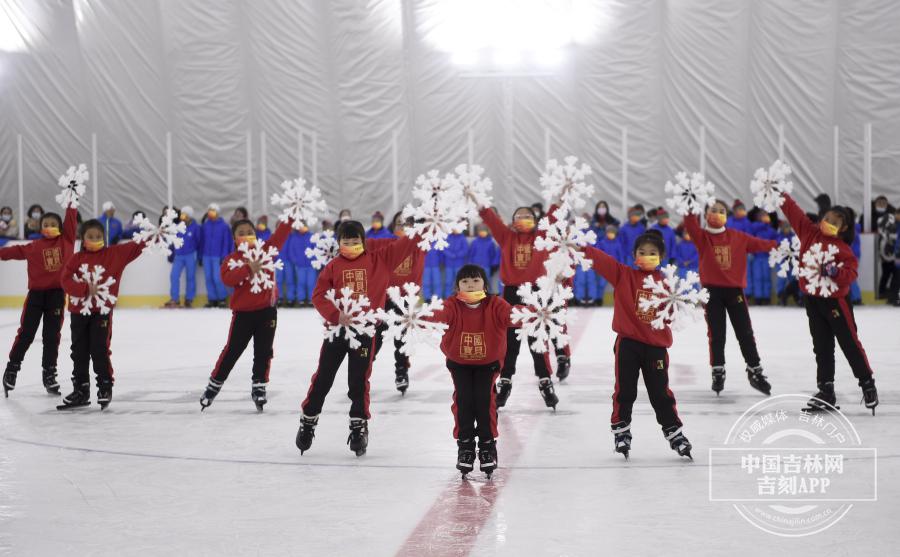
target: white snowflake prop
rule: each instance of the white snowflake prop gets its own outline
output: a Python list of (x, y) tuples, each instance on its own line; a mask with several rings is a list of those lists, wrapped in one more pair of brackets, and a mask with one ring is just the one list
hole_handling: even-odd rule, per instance
[(800, 243), (799, 239), (795, 234), (789, 242), (788, 239), (783, 239), (777, 247), (769, 251), (769, 265), (773, 268), (777, 268), (777, 276), (784, 278), (788, 277), (788, 271), (795, 278), (799, 276)]
[(456, 182), (461, 189), (464, 200), (467, 205), (469, 218), (476, 218), (480, 209), (492, 207), (492, 199), (489, 193), (492, 189), (492, 181), (486, 177), (482, 177), (484, 170), (481, 166), (460, 164), (455, 169)]
[(73, 278), (76, 282), (85, 283), (89, 286), (96, 286), (97, 294), (84, 297), (70, 297), (70, 301), (74, 304), (81, 304), (80, 315), (90, 315), (92, 309), (98, 309), (99, 313), (103, 315), (110, 314), (118, 298), (110, 293), (110, 288), (117, 281), (112, 277), (104, 278), (105, 268), (99, 265), (95, 265), (91, 267), (87, 264), (82, 264)]
[(535, 249), (549, 252), (548, 258), (544, 265), (548, 275), (552, 278), (559, 277), (568, 278), (574, 276), (576, 265), (580, 265), (583, 270), (589, 270), (593, 263), (584, 255), (583, 248), (596, 242), (596, 234), (590, 228), (586, 220), (581, 217), (576, 217), (572, 223), (568, 218), (568, 209), (564, 206), (558, 209), (554, 214), (555, 221), (551, 223), (548, 217), (542, 218), (538, 224), (538, 229), (545, 233), (536, 237), (534, 244)]
[(694, 173), (689, 176), (687, 172), (682, 171), (675, 175), (675, 183), (668, 181), (665, 185), (665, 192), (673, 195), (666, 199), (667, 206), (683, 217), (689, 214), (703, 215), (707, 207), (715, 202), (714, 194), (715, 189), (712, 183), (707, 181), (701, 173)]
[(511, 321), (522, 324), (516, 332), (517, 336), (521, 341), (530, 338), (534, 339), (530, 346), (536, 352), (545, 353), (568, 344), (569, 338), (566, 332), (567, 320), (566, 301), (573, 296), (572, 289), (544, 275), (537, 280), (537, 289), (533, 288), (532, 283), (524, 283), (518, 288), (517, 293), (523, 301), (524, 309), (513, 307), (511, 314)]
[(145, 242), (144, 252), (152, 252), (160, 254), (167, 254), (170, 246), (177, 249), (183, 246), (183, 238), (178, 236), (186, 231), (186, 225), (178, 219), (178, 213), (172, 209), (168, 208), (158, 227), (143, 215), (136, 216), (132, 223), (141, 229), (134, 237), (135, 242)]
[(410, 282), (404, 284), (402, 288), (394, 286), (387, 289), (387, 293), (390, 299), (400, 312), (380, 309), (377, 311), (378, 317), (388, 326), (384, 334), (386, 338), (398, 340), (404, 343), (399, 352), (409, 355), (413, 353), (415, 344), (422, 342), (437, 344), (447, 329), (448, 325), (425, 320), (443, 309), (443, 301), (434, 296), (430, 302), (420, 303), (419, 298), (420, 287), (416, 284)]
[(260, 271), (251, 275), (251, 293), (257, 294), (265, 290), (272, 290), (275, 286), (275, 271), (283, 269), (283, 261), (277, 259), (280, 251), (274, 246), (268, 246), (262, 241), (253, 246), (243, 241), (238, 247), (238, 251), (243, 255), (243, 259), (228, 259), (228, 265), (229, 269), (241, 268), (250, 262), (260, 262)]
[(448, 246), (447, 238), (450, 234), (463, 232), (467, 226), (468, 205), (462, 193), (462, 189), (456, 177), (450, 174), (440, 179), (438, 170), (430, 170), (427, 175), (420, 175), (412, 192), (414, 198), (421, 202), (418, 206), (408, 205), (403, 210), (403, 219), (413, 218), (415, 223), (409, 228), (421, 238), (417, 245), (425, 252), (433, 248), (441, 251)]
[(310, 226), (318, 221), (318, 215), (327, 212), (327, 205), (323, 198), (320, 189), (314, 185), (308, 188), (303, 177), (292, 180), (286, 180), (279, 186), (284, 192), (272, 194), (271, 203), (276, 206), (281, 206), (285, 208), (279, 218), (282, 223), (293, 219), (293, 228), (299, 230), (304, 224)]
[(320, 270), (339, 254), (339, 242), (335, 239), (333, 230), (327, 230), (313, 234), (310, 239), (313, 246), (305, 249), (305, 255), (311, 259), (311, 265), (315, 270)]
[(643, 312), (655, 312), (655, 317), (650, 323), (653, 328), (661, 330), (668, 326), (679, 330), (685, 323), (685, 315), (689, 316), (696, 321), (702, 314), (702, 305), (709, 302), (709, 292), (704, 288), (698, 288), (700, 281), (697, 272), (689, 271), (684, 279), (678, 277), (678, 268), (671, 264), (661, 269), (664, 276), (662, 280), (657, 280), (652, 276), (646, 276), (642, 286), (650, 292), (650, 297), (639, 300), (639, 309)]
[(788, 179), (792, 171), (790, 166), (780, 160), (776, 160), (768, 170), (760, 168), (755, 171), (754, 177), (750, 184), (751, 190), (754, 194), (754, 204), (768, 212), (775, 212), (783, 203), (783, 193), (792, 193), (793, 185)]
[(351, 288), (345, 286), (340, 291), (341, 295), (338, 299), (334, 289), (327, 290), (326, 297), (340, 312), (351, 316), (351, 322), (349, 326), (326, 323), (324, 335), (327, 340), (331, 341), (342, 336), (348, 341), (351, 349), (359, 348), (361, 344), (357, 337), (363, 335), (374, 336), (376, 332), (376, 326), (378, 319), (377, 313), (369, 308), (370, 304), (369, 299), (364, 295), (355, 296)]
[(594, 195), (594, 186), (585, 184), (585, 177), (593, 174), (590, 166), (586, 164), (576, 165), (579, 159), (574, 156), (567, 156), (564, 160), (564, 164), (560, 165), (556, 159), (552, 159), (546, 162), (545, 169), (540, 178), (540, 184), (543, 189), (542, 193), (545, 200), (549, 203), (559, 200), (560, 204), (571, 209), (578, 209), (584, 206), (587, 200)]
[(85, 164), (80, 164), (77, 166), (72, 166), (58, 179), (58, 184), (63, 190), (55, 196), (56, 201), (61, 205), (63, 209), (75, 208), (79, 208), (79, 199), (84, 195), (86, 188), (85, 184), (89, 179), (89, 173)]
[(828, 244), (827, 249), (823, 249), (823, 243), (815, 243), (807, 251), (802, 254), (802, 265), (799, 270), (799, 277), (806, 279), (806, 289), (809, 294), (817, 296), (828, 297), (839, 289), (837, 283), (830, 277), (822, 273), (823, 268), (832, 265), (842, 267), (844, 263), (835, 263), (835, 256), (840, 250), (832, 244)]

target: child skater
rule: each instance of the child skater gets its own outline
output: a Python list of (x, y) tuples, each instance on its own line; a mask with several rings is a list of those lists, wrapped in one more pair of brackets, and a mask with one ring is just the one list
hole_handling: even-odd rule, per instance
[[(267, 272), (262, 270), (259, 262), (246, 260), (243, 253), (236, 250), (222, 261), (220, 271), (224, 284), (234, 289), (230, 302), (232, 318), (228, 339), (217, 360), (204, 393), (200, 400), (201, 412), (211, 405), (234, 366), (252, 339), (253, 343), (253, 354), (251, 398), (260, 413), (267, 402), (266, 388), (268, 381), (277, 321), (276, 303), (278, 299), (277, 285), (256, 293), (251, 291), (253, 275)], [(243, 244), (253, 247), (257, 241), (257, 230), (249, 219), (235, 221), (233, 228), (233, 238), (236, 246)], [(266, 244), (281, 249), (290, 233), (294, 224), (290, 220), (279, 225)], [(245, 263), (235, 266), (231, 261)]]
[(458, 457), (456, 467), (464, 476), (474, 468), (476, 435), (478, 440), (478, 457), (480, 470), (490, 476), (498, 466), (496, 440), (498, 436), (496, 395), (494, 384), (500, 373), (500, 365), (506, 350), (506, 330), (517, 326), (510, 319), (512, 306), (500, 297), (490, 293), (485, 270), (478, 265), (467, 264), (460, 268), (456, 276), (455, 294), (444, 301), (444, 308), (428, 320), (449, 324), (442, 338), (441, 347), (454, 384), (452, 409), (455, 421), (453, 434), (458, 446)]
[(834, 387), (835, 367), (834, 348), (837, 341), (861, 387), (865, 406), (873, 411), (879, 402), (872, 371), (859, 337), (852, 306), (847, 299), (850, 286), (857, 278), (858, 262), (851, 250), (854, 233), (854, 220), (852, 210), (839, 206), (831, 207), (823, 216), (818, 225), (809, 220), (790, 195), (784, 194), (784, 202), (781, 209), (801, 241), (801, 258), (815, 244), (821, 244), (825, 249), (833, 245), (839, 250), (833, 263), (826, 265), (821, 271), (834, 280), (839, 288), (827, 297), (806, 292), (807, 279), (800, 277), (800, 289), (805, 292), (806, 310), (816, 358), (818, 391), (808, 403), (810, 412), (828, 409), (821, 401), (833, 406), (837, 405)]
[[(341, 223), (336, 232), (340, 253), (320, 272), (313, 295), (313, 305), (326, 322), (335, 325), (347, 325), (350, 319), (326, 299), (326, 293), (333, 288), (337, 293), (344, 287), (350, 287), (355, 295), (367, 295), (372, 309), (384, 306), (391, 272), (418, 248), (415, 237), (406, 237), (391, 241), (381, 248), (369, 250), (366, 241), (365, 230), (360, 222), (349, 220)], [(349, 446), (358, 457), (364, 455), (368, 445), (369, 393), (369, 381), (377, 340), (371, 336), (357, 337), (361, 344), (358, 348), (350, 348), (348, 340), (341, 336), (323, 342), (319, 357), (318, 368), (312, 378), (306, 398), (301, 406), (303, 412), (295, 443), (302, 453), (311, 447), (316, 427), (325, 399), (333, 384), (337, 372), (343, 360), (348, 357), (348, 395), (351, 400)]]
[[(489, 229), (500, 247), (501, 256), (500, 271), (501, 280), (504, 285), (503, 297), (509, 304), (520, 304), (521, 300), (517, 293), (519, 286), (528, 282), (535, 283), (537, 279), (545, 273), (544, 264), (547, 252), (534, 252), (534, 243), (538, 235), (534, 210), (529, 207), (519, 207), (514, 211), (511, 228), (506, 225), (492, 208), (481, 208), (480, 213), (481, 220)], [(520, 349), (521, 342), (518, 338), (514, 329), (510, 328), (507, 332), (507, 350), (501, 370), (501, 376), (497, 384), (497, 405), (502, 408), (509, 398), (512, 387), (512, 378), (516, 370), (516, 362)], [(531, 339), (527, 343), (534, 365), (534, 371), (539, 380), (539, 391), (547, 407), (555, 409), (559, 401), (553, 386), (549, 353), (542, 354), (531, 349)], [(558, 206), (553, 205), (547, 213), (551, 220)], [(563, 364), (568, 365), (567, 359)]]
[(18, 331), (9, 354), (9, 360), (3, 376), (3, 385), (6, 397), (15, 388), (17, 376), (26, 353), (34, 339), (39, 325), (43, 319), (42, 342), (42, 371), (43, 385), (49, 394), (60, 395), (60, 389), (57, 379), (57, 362), (61, 331), (64, 320), (65, 294), (61, 284), (61, 270), (73, 254), (77, 224), (77, 209), (69, 208), (65, 213), (64, 222), (56, 213), (44, 213), (41, 218), (41, 238), (30, 243), (0, 248), (0, 260), (27, 260), (28, 291), (23, 307)]
[(105, 244), (106, 228), (98, 219), (92, 219), (83, 223), (80, 230), (81, 250), (70, 258), (63, 270), (61, 280), (63, 288), (69, 296), (69, 310), (71, 314), (71, 334), (73, 369), (72, 378), (73, 392), (63, 398), (63, 405), (57, 406), (58, 410), (73, 409), (90, 405), (89, 365), (93, 363), (97, 388), (97, 402), (103, 410), (111, 403), (114, 372), (111, 360), (111, 345), (114, 303), (109, 303), (109, 313), (103, 314), (98, 307), (92, 307), (88, 316), (80, 313), (86, 298), (97, 293), (96, 286), (74, 280), (76, 275), (80, 276), (79, 268), (83, 265), (88, 265), (90, 269), (100, 266), (104, 268), (101, 279), (111, 278), (115, 280), (109, 287), (109, 294), (118, 296), (122, 275), (127, 265), (139, 257), (146, 244), (138, 241), (109, 246)]
[(614, 310), (612, 328), (618, 335), (615, 344), (615, 367), (616, 377), (611, 421), (615, 450), (628, 458), (632, 440), (631, 426), (632, 408), (637, 396), (638, 376), (642, 374), (647, 392), (657, 420), (670, 447), (681, 456), (691, 457), (692, 446), (682, 431), (682, 422), (678, 415), (675, 397), (668, 385), (668, 349), (672, 344), (671, 328), (655, 329), (649, 323), (656, 318), (654, 310), (646, 312), (641, 310), (638, 302), (648, 294), (643, 288), (643, 281), (649, 275), (660, 281), (663, 275), (657, 268), (666, 257), (664, 241), (659, 231), (650, 230), (636, 238), (631, 253), (636, 267), (617, 262), (614, 258), (600, 250), (589, 246), (585, 248), (585, 253), (593, 262), (594, 269), (614, 287)]
[(729, 317), (746, 364), (746, 370), (750, 386), (769, 396), (771, 388), (761, 365), (744, 292), (746, 288), (748, 253), (767, 252), (776, 246), (775, 240), (764, 240), (726, 227), (727, 207), (723, 202), (717, 201), (706, 210), (707, 229), (702, 229), (696, 215), (691, 214), (685, 217), (684, 225), (699, 254), (699, 273), (701, 284), (709, 291), (710, 297), (705, 311), (708, 330), (712, 376), (712, 389), (717, 395), (724, 389), (725, 377), (726, 314)]

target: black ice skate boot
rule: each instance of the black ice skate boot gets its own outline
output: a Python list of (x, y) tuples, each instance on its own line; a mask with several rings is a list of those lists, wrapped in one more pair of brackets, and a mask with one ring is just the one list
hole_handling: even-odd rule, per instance
[(753, 367), (747, 365), (746, 370), (749, 382), (752, 387), (757, 390), (768, 396), (771, 394), (771, 386), (763, 372), (761, 364)]
[(251, 390), (251, 398), (256, 406), (258, 412), (262, 412), (264, 407), (267, 402), (266, 383), (253, 383)]
[(57, 406), (57, 410), (66, 410), (84, 407), (88, 406), (90, 403), (90, 391), (89, 384), (86, 383), (81, 385), (73, 385), (74, 391), (62, 399), (62, 404)]
[(539, 391), (547, 407), (552, 407), (554, 412), (559, 401), (558, 397), (555, 392), (551, 378), (541, 378), (539, 384)]
[(833, 382), (823, 382), (818, 384), (819, 391), (807, 402), (807, 407), (801, 410), (812, 413), (817, 412), (823, 412), (841, 408), (836, 405), (836, 397)]
[(48, 394), (56, 395), (60, 395), (60, 387), (57, 380), (57, 370), (55, 366), (51, 366), (42, 368), (42, 376), (43, 384)]
[(719, 397), (719, 393), (724, 389), (725, 379), (726, 374), (724, 366), (716, 366), (712, 368), (712, 389)]
[(479, 440), (479, 465), (481, 471), (485, 473), (488, 479), (490, 479), (498, 464), (496, 444), (495, 439), (490, 439), (486, 440)]
[(557, 358), (557, 377), (560, 382), (564, 380), (569, 376), (570, 370), (570, 357), (562, 355)]
[(358, 418), (350, 418), (350, 432), (347, 443), (350, 445), (350, 450), (354, 452), (357, 457), (365, 455), (366, 453), (368, 441), (368, 433), (367, 420)]
[(97, 402), (102, 410), (106, 410), (112, 399), (112, 382), (106, 382), (98, 386)]
[(319, 416), (308, 416), (304, 414), (301, 417), (301, 422), (296, 437), (296, 445), (302, 454), (311, 447), (315, 434), (315, 430), (318, 422)]
[(15, 362), (9, 361), (3, 375), (3, 385), (5, 396), (8, 399), (8, 392), (14, 390), (16, 383), (18, 373), (21, 367), (21, 362)]
[(630, 424), (623, 421), (621, 421), (611, 425), (611, 430), (614, 435), (614, 444), (615, 452), (623, 454), (626, 460), (628, 460), (631, 447), (632, 435), (630, 428)]
[(511, 379), (501, 377), (496, 385), (496, 404), (498, 408), (504, 407), (511, 393), (512, 385)]
[(395, 368), (395, 385), (396, 389), (404, 395), (409, 386), (408, 367), (401, 364), (397, 364)]
[(461, 439), (457, 441), (458, 447), (458, 455), (456, 467), (461, 473), (464, 479), (468, 473), (474, 470), (474, 462), (476, 457), (475, 450), (475, 439)]
[(870, 377), (859, 382), (859, 386), (862, 388), (863, 396), (863, 401), (866, 407), (872, 410), (873, 417), (875, 413), (875, 407), (878, 406), (879, 402), (877, 390), (875, 386), (874, 378)]
[(210, 406), (215, 398), (219, 393), (223, 384), (223, 382), (210, 378), (207, 386), (200, 400), (201, 408), (201, 412)]
[(685, 456), (693, 460), (691, 454), (692, 446), (682, 432), (682, 427), (680, 426), (674, 425), (663, 428), (663, 432), (666, 439), (670, 444), (670, 447), (680, 455), (678, 456)]

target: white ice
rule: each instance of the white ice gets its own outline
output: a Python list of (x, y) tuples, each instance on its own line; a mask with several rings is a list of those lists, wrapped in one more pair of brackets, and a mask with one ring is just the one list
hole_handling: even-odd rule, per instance
[[(876, 373), (881, 402), (874, 417), (859, 404), (860, 392), (845, 360), (837, 353), (838, 400), (868, 446), (878, 447), (878, 502), (858, 503), (841, 522), (817, 536), (795, 539), (771, 536), (746, 523), (728, 503), (708, 501), (707, 449), (720, 446), (733, 420), (763, 396), (748, 387), (735, 339), (729, 332), (727, 388), (718, 399), (710, 390), (705, 326), (701, 321), (678, 333), (670, 355), (672, 385), (696, 461), (681, 461), (664, 442), (641, 385), (634, 418), (634, 445), (630, 463), (613, 453), (609, 425), (613, 372), (611, 310), (577, 310), (572, 375), (558, 389), (560, 401), (557, 413), (543, 407), (527, 356), (522, 354), (509, 405), (500, 412), (500, 467), (490, 484), (478, 474), (463, 483), (454, 468), (456, 448), (451, 436), (451, 383), (438, 351), (424, 346), (413, 359), (410, 389), (403, 398), (394, 390), (391, 353), (383, 350), (372, 374), (370, 452), (358, 459), (347, 448), (346, 372), (342, 369), (326, 403), (313, 448), (302, 457), (294, 444), (300, 404), (316, 366), (322, 328), (313, 310), (280, 310), (267, 410), (258, 416), (249, 398), (251, 350), (244, 354), (213, 406), (201, 415), (198, 399), (227, 333), (231, 314), (221, 310), (116, 310), (112, 352), (116, 379), (113, 403), (103, 414), (95, 406), (73, 413), (56, 412), (57, 398), (46, 395), (40, 384), (40, 340), (29, 350), (15, 390), (0, 405), (0, 550), (13, 555), (615, 555), (889, 555), (900, 545), (897, 523), (900, 497), (900, 374), (900, 311), (865, 307), (857, 310), (860, 335)], [(757, 339), (775, 393), (813, 393), (815, 368), (805, 314), (801, 309), (751, 308)], [(18, 322), (18, 310), (0, 310), (0, 340), (11, 344)], [(68, 322), (61, 345), (60, 378), (65, 393), (69, 391)]]

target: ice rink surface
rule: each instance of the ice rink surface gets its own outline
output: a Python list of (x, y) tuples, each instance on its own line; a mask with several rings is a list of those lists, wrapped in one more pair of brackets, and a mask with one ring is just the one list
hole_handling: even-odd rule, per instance
[[(837, 400), (867, 446), (878, 447), (878, 502), (859, 503), (835, 526), (815, 536), (796, 539), (772, 536), (749, 525), (728, 503), (708, 501), (708, 448), (720, 446), (733, 422), (762, 396), (748, 387), (736, 342), (729, 332), (727, 386), (719, 399), (710, 390), (705, 324), (699, 322), (677, 333), (670, 353), (672, 385), (696, 461), (680, 460), (663, 439), (641, 385), (635, 409), (633, 456), (628, 463), (613, 452), (609, 421), (614, 376), (610, 309), (576, 310), (572, 375), (556, 389), (561, 400), (557, 413), (543, 407), (526, 354), (521, 355), (510, 403), (500, 412), (499, 469), (490, 483), (477, 473), (463, 482), (456, 471), (450, 402), (453, 387), (438, 350), (423, 346), (413, 359), (410, 389), (404, 398), (393, 388), (393, 361), (384, 350), (372, 374), (369, 454), (357, 459), (347, 448), (346, 369), (342, 369), (327, 401), (312, 449), (301, 457), (294, 444), (300, 404), (315, 368), (321, 341), (321, 325), (313, 310), (280, 309), (267, 410), (258, 415), (249, 398), (251, 350), (244, 355), (212, 407), (201, 415), (198, 400), (229, 328), (230, 313), (223, 310), (116, 310), (113, 336), (114, 398), (110, 408), (61, 413), (40, 385), (40, 340), (29, 350), (15, 391), (0, 403), (0, 551), (13, 555), (512, 555), (885, 555), (895, 554), (900, 543), (900, 405), (900, 311), (868, 306), (857, 311), (860, 336), (875, 372), (881, 403), (874, 418), (860, 403), (860, 391), (841, 353), (837, 353)], [(750, 308), (760, 351), (775, 394), (815, 391), (815, 368), (805, 315), (801, 309)], [(16, 332), (19, 310), (1, 310), (0, 343), (6, 351)], [(63, 335), (59, 368), (64, 394), (69, 391), (68, 320)]]

